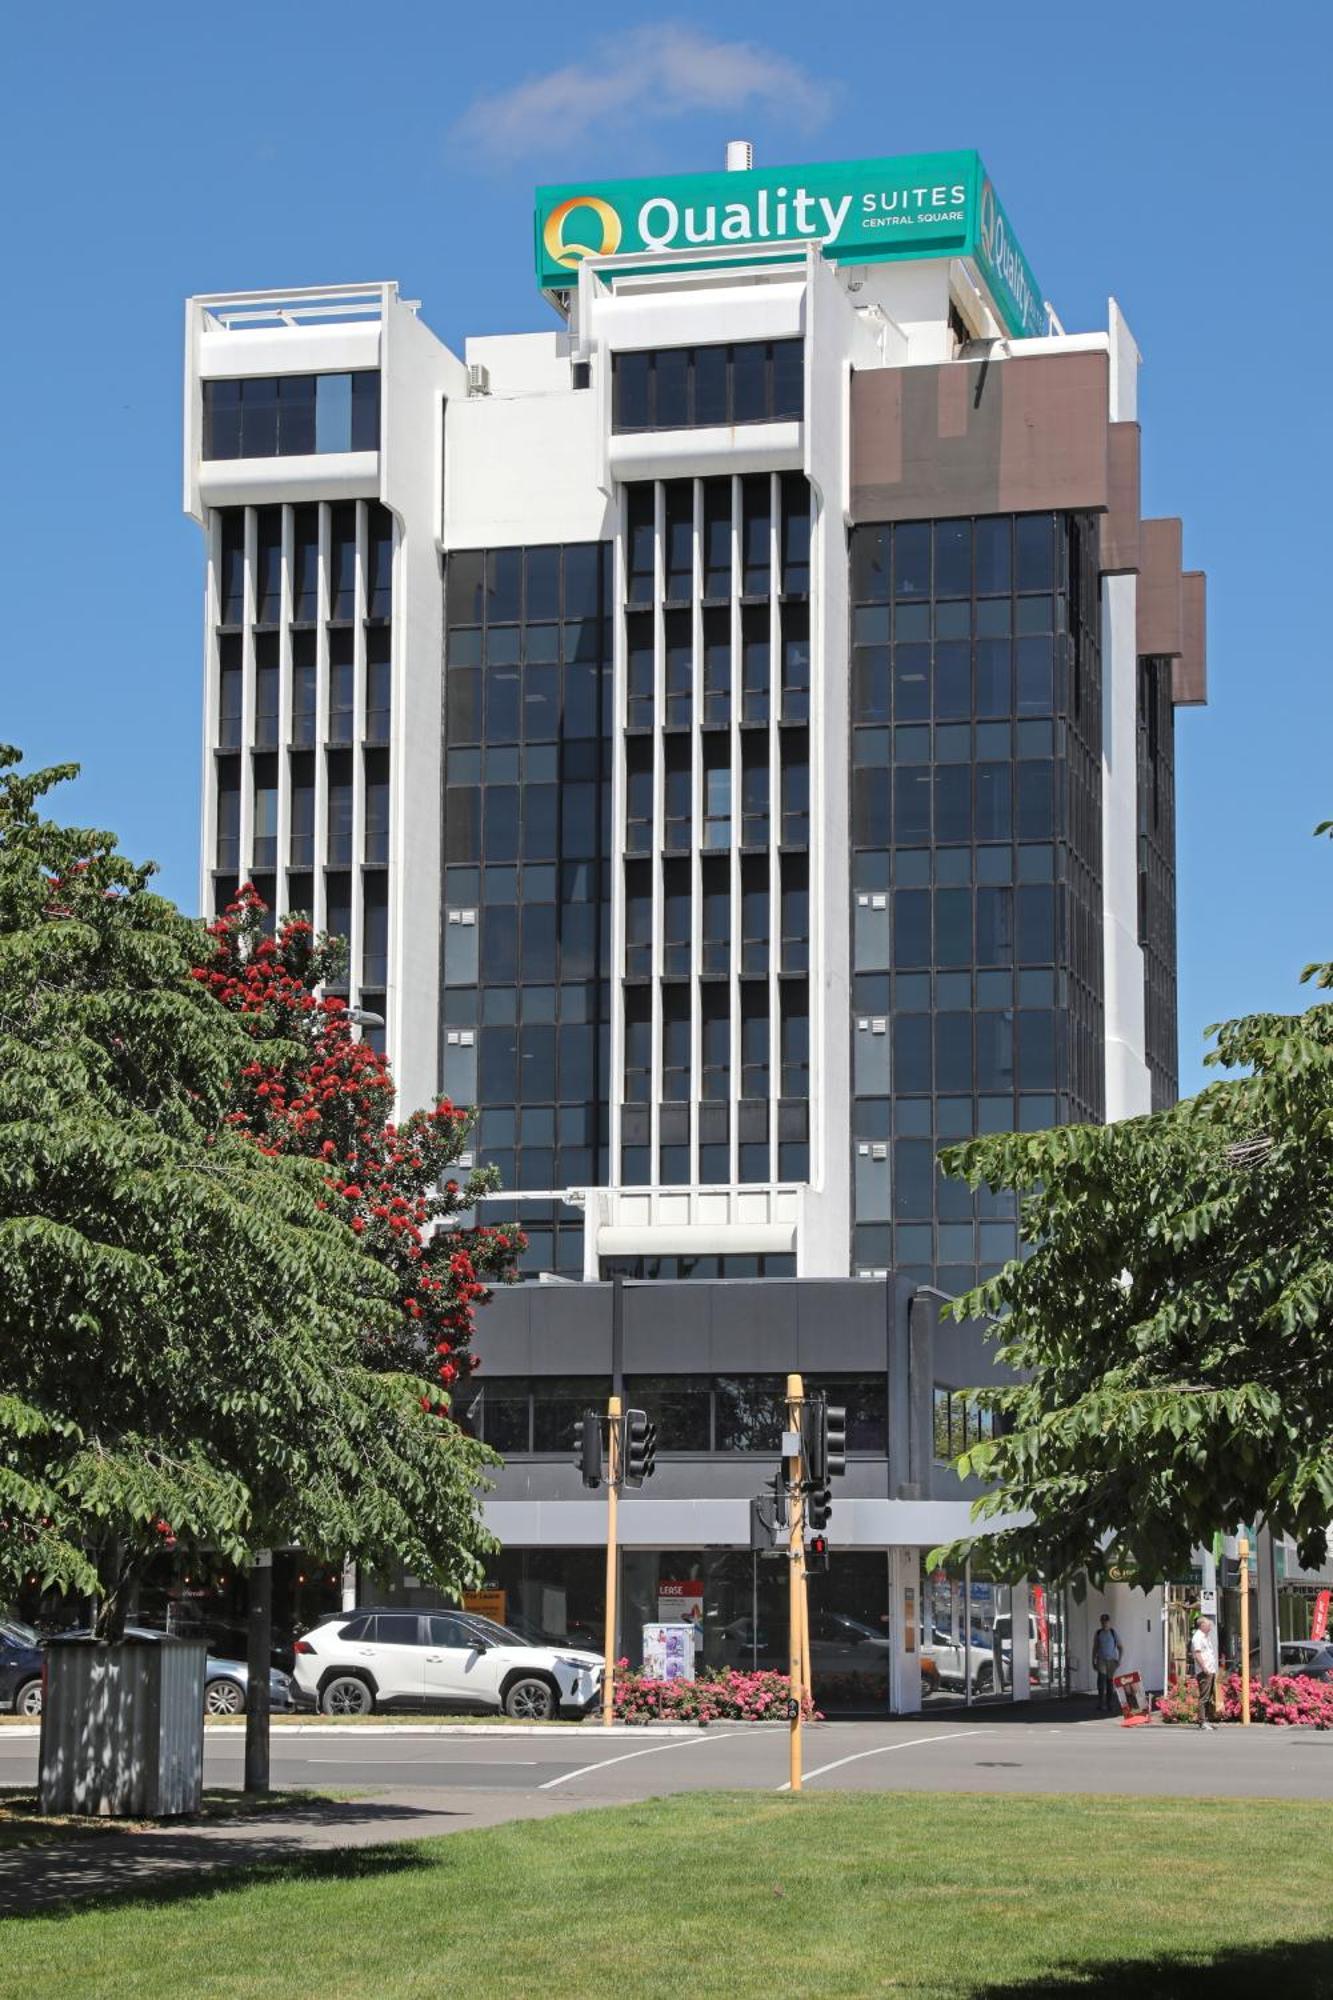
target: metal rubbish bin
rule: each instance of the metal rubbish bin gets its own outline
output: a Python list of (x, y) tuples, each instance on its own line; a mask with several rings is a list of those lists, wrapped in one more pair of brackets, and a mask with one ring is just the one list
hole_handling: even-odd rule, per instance
[(155, 1818), (196, 1812), (201, 1806), (203, 1765), (203, 1695), (206, 1648), (203, 1641), (164, 1639), (156, 1642), (128, 1639), (111, 1644), (88, 1640), (52, 1640), (47, 1649), (46, 1688), (41, 1721), (39, 1796), (42, 1813)]

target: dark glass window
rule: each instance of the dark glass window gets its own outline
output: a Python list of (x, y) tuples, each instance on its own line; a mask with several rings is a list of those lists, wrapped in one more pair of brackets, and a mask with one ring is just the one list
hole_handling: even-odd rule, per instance
[(202, 385), (203, 423), (202, 457), (207, 460), (377, 450), (379, 441), (379, 372), (372, 370), (343, 374), (205, 380)]
[(363, 878), (362, 984), (364, 988), (383, 988), (387, 982), (388, 958), (388, 876), (383, 869), (367, 869)]
[(723, 728), (729, 726), (731, 711), (731, 654), (729, 609), (718, 606), (705, 609), (703, 616), (703, 726)]
[[(688, 985), (664, 985), (662, 995), (662, 1099), (668, 1103), (685, 1103), (689, 1097), (690, 1057), (690, 998)], [(688, 1168), (684, 1175), (672, 1177), (688, 1179)]]
[(293, 536), (293, 553), (292, 616), (294, 621), (306, 623), (315, 621), (319, 616), (318, 583), (319, 511), (317, 506), (305, 505), (294, 509)]
[[(730, 1088), (730, 996), (727, 984), (708, 980), (701, 987), (702, 1095), (703, 1100), (727, 1100)], [(727, 1178), (725, 1171), (719, 1178)]]
[(220, 623), (228, 627), (243, 624), (245, 613), (245, 509), (227, 509), (222, 516), (220, 539), (218, 590)]
[(807, 989), (804, 981), (782, 980), (781, 985), (781, 1095), (784, 1099), (803, 1098), (809, 1095), (809, 1018)]
[(331, 509), (330, 587), (329, 617), (336, 620), (349, 620), (355, 613), (356, 580), (356, 504), (339, 504)]
[(612, 356), (613, 431), (620, 432), (801, 420), (804, 413), (803, 341), (795, 340), (624, 352)]
[(240, 634), (227, 634), (219, 640), (219, 681), (218, 746), (223, 749), (237, 749), (241, 744), (243, 679)]
[(718, 1376), (715, 1380), (715, 1450), (735, 1452), (773, 1452), (780, 1446), (786, 1416), (785, 1385), (778, 1376)]
[(770, 627), (768, 606), (762, 605), (745, 605), (742, 610), (742, 721), (750, 724), (767, 723), (769, 716), (770, 690)]
[(665, 720), (667, 729), (688, 729), (691, 725), (693, 677), (692, 621), (687, 610), (672, 610), (665, 613)]
[(742, 738), (742, 811), (741, 844), (747, 847), (768, 846), (770, 831), (770, 791), (769, 746), (767, 734), (748, 732)]
[(769, 967), (770, 906), (768, 860), (766, 854), (746, 854), (741, 859), (741, 971), (746, 977), (766, 977)]
[(802, 475), (785, 473), (782, 477), (782, 591), (787, 597), (808, 594), (810, 578), (810, 488)]
[(629, 487), (626, 505), (626, 573), (627, 597), (630, 604), (651, 603), (655, 585), (655, 512), (654, 489), (650, 482)]
[(373, 501), (368, 507), (367, 592), (366, 616), (373, 619), (387, 619), (391, 614), (393, 538), (393, 522), (389, 511)]
[(629, 1407), (642, 1408), (657, 1430), (659, 1452), (708, 1452), (711, 1447), (711, 1385), (707, 1379), (697, 1380), (684, 1376), (645, 1376), (627, 1378), (625, 1388)]
[(701, 867), (702, 895), (702, 969), (705, 974), (724, 975), (729, 971), (730, 959), (730, 882), (726, 859), (704, 857)]
[(624, 993), (625, 1064), (624, 1095), (627, 1103), (648, 1103), (651, 1093), (651, 998), (648, 988), (627, 986)]
[(690, 968), (690, 931), (692, 910), (689, 863), (685, 860), (668, 861), (663, 863), (663, 937), (664, 969), (667, 974), (686, 974)]
[(256, 635), (255, 706), (255, 746), (261, 750), (277, 747), (279, 736), (280, 672), (278, 662), (278, 636), (275, 632)]
[(669, 481), (664, 490), (664, 579), (666, 600), (670, 602), (689, 602), (693, 586), (693, 486), (690, 480)]
[(240, 759), (234, 755), (218, 759), (217, 832), (215, 866), (220, 870), (234, 872), (239, 865), (240, 797)]
[(732, 562), (732, 481), (728, 478), (710, 478), (704, 485), (703, 543), (703, 585), (705, 597), (710, 599), (727, 598), (731, 592)]
[(746, 1099), (765, 1098), (769, 1095), (769, 1009), (767, 984), (757, 981), (743, 981), (740, 990), (741, 1018), (741, 1054), (742, 1066), (741, 1095)]
[(782, 721), (808, 721), (810, 709), (810, 652), (808, 607), (804, 604), (786, 603), (782, 611)]
[(282, 604), (282, 515), (279, 507), (266, 507), (257, 510), (255, 609), (256, 624), (273, 625), (280, 621)]
[(780, 968), (783, 973), (805, 972), (808, 968), (809, 954), (809, 915), (808, 860), (803, 854), (789, 853), (781, 857), (781, 953)]
[(585, 1409), (604, 1409), (610, 1390), (609, 1378), (598, 1377), (537, 1377), (532, 1379), (533, 1421), (533, 1451), (563, 1456), (572, 1448), (574, 1428)]
[(693, 424), (700, 426), (720, 426), (729, 422), (729, 349), (724, 345), (710, 345), (693, 350)]
[(292, 743), (294, 747), (310, 746), (316, 741), (317, 705), (317, 673), (315, 655), (315, 634), (311, 631), (299, 631), (292, 634)]
[(705, 849), (728, 848), (731, 843), (731, 783), (730, 742), (727, 736), (710, 731), (703, 738), (704, 823), (702, 844)]
[(773, 342), (771, 349), (772, 376), (770, 390), (772, 416), (774, 420), (800, 420), (804, 414), (804, 352), (802, 340), (792, 340)]
[(767, 596), (770, 588), (771, 566), (771, 493), (769, 476), (765, 474), (746, 475), (742, 482), (742, 591), (747, 596)]

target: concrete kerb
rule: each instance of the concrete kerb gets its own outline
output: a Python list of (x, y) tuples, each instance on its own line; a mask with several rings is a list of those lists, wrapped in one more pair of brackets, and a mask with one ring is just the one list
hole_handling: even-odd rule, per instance
[[(777, 1732), (786, 1730), (786, 1721), (731, 1720), (720, 1718), (712, 1724), (642, 1723), (589, 1724), (581, 1728), (541, 1724), (456, 1724), (443, 1723), (393, 1724), (317, 1722), (276, 1722), (270, 1740), (277, 1746), (286, 1735), (332, 1739), (448, 1737), (463, 1740), (481, 1737), (497, 1737), (505, 1739), (545, 1738), (553, 1742), (564, 1741), (586, 1743), (613, 1737), (675, 1736), (692, 1737), (716, 1729)], [(245, 1731), (238, 1724), (205, 1722), (206, 1745), (233, 1740), (243, 1745)], [(40, 1724), (6, 1727), (3, 1740), (38, 1740)]]

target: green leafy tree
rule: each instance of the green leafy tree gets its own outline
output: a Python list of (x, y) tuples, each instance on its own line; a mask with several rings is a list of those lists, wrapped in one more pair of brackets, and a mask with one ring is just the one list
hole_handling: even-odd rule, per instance
[[(1015, 1576), (1041, 1567), (1059, 1577), (1083, 1569), (1100, 1582), (1111, 1555), (1147, 1583), (1177, 1574), (1218, 1531), (1261, 1519), (1295, 1539), (1304, 1563), (1322, 1563), (1333, 1510), (1333, 1005), (1322, 1000), (1298, 1015), (1260, 1014), (1215, 1027), (1208, 1063), (1228, 1074), (1172, 1109), (1115, 1124), (980, 1138), (943, 1151), (943, 1168), (971, 1183), (1021, 1194), (1023, 1239), (1034, 1248), (956, 1306), (957, 1318), (997, 1315), (998, 1360), (1025, 1378), (1016, 1386), (979, 1392), (999, 1416), (1001, 1436), (973, 1447), (957, 1465), (991, 1483), (973, 1513), (981, 1524), (1026, 1515), (985, 1535), (986, 1561)], [(1333, 965), (1310, 965), (1302, 977), (1324, 991), (1333, 986)], [(975, 1536), (931, 1557), (957, 1561), (975, 1544)]]
[(474, 1581), (489, 1541), (478, 1519), (477, 1490), (487, 1453), (453, 1426), (440, 1379), (368, 1363), (367, 1333), (397, 1331), (396, 1281), (327, 1199), (326, 1175), (316, 1163), (263, 1148), (232, 1122), (235, 1080), (254, 1053), (250, 1035), (192, 974), (200, 955), (200, 928), (149, 889), (150, 870), (127, 862), (108, 833), (65, 827), (41, 815), (43, 796), (76, 767), (23, 775), (17, 752), (0, 747), (0, 1595), (26, 1578), (99, 1595), (98, 1630), (113, 1637), (123, 1624), (128, 1586), (166, 1536), (243, 1561), (258, 1548), (295, 1541), (330, 1559), (350, 1550), (372, 1565), (405, 1564), (450, 1590)]

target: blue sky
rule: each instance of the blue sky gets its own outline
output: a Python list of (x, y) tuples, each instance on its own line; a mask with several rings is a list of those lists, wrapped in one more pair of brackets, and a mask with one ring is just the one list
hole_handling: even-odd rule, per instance
[(550, 324), (531, 277), (531, 188), (541, 180), (713, 168), (727, 136), (752, 136), (762, 163), (974, 146), (981, 150), (1040, 281), (1069, 329), (1103, 325), (1106, 294), (1118, 296), (1143, 350), (1144, 511), (1184, 515), (1186, 562), (1209, 571), (1211, 707), (1180, 717), (1181, 1084), (1197, 1086), (1203, 1024), (1242, 1010), (1299, 1006), (1298, 968), (1325, 949), (1333, 855), (1309, 831), (1333, 810), (1326, 475), (1330, 444), (1327, 95), (1331, 42), (1327, 7), (1120, 7), (807, 5), (554, 8), (517, 0), (502, 8), (249, 5), (194, 9), (141, 3), (123, 10), (72, 4), (25, 10), (7, 45), (10, 81), (0, 151), (7, 197), (1, 550), (6, 614), (0, 669), (0, 731), (36, 761), (79, 760), (84, 772), (70, 810), (119, 831), (128, 852), (160, 860), (165, 891), (195, 907), (201, 617), (199, 536), (179, 510), (182, 299), (198, 290), (396, 278), (445, 340)]

